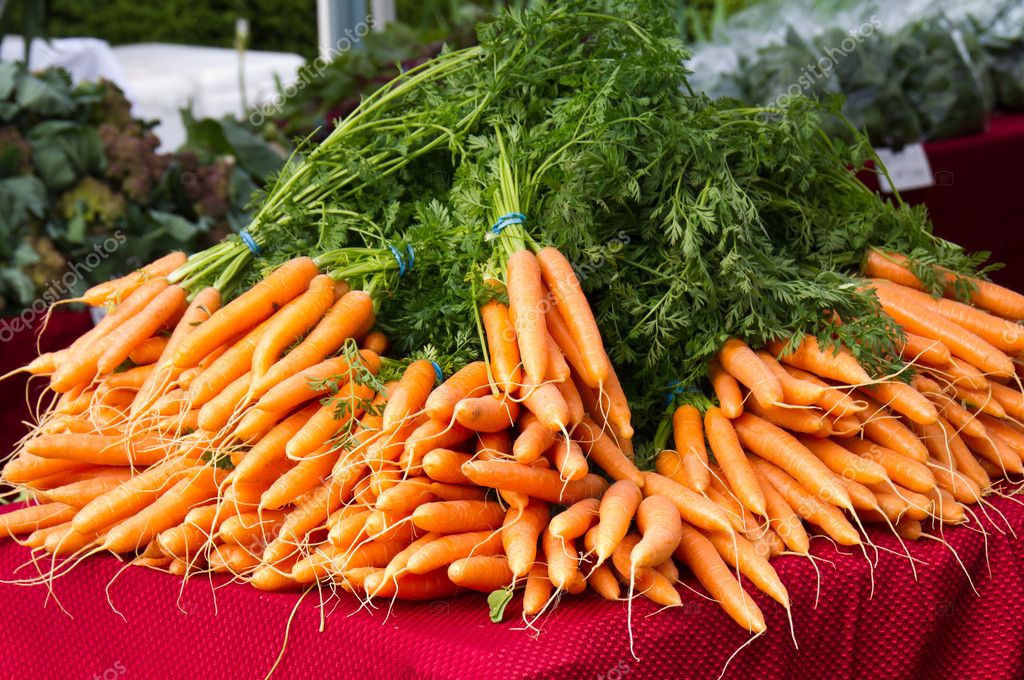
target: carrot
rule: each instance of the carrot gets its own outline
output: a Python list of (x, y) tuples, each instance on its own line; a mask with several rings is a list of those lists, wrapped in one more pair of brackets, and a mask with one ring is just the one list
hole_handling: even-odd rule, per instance
[(932, 375), (940, 374), (944, 381), (949, 381), (954, 386), (961, 386), (971, 389), (986, 391), (990, 390), (990, 383), (985, 374), (969, 362), (954, 356), (951, 359), (949, 364), (939, 369), (932, 369)]
[(422, 463), (424, 473), (433, 480), (451, 484), (465, 484), (470, 482), (461, 470), (461, 465), (472, 459), (472, 455), (443, 448), (439, 448), (429, 451), (424, 457)]
[[(415, 601), (439, 600), (451, 597), (462, 591), (461, 587), (451, 581), (447, 573), (447, 569), (441, 568), (424, 574), (406, 573), (386, 581), (384, 570), (376, 570), (366, 575), (361, 587), (368, 593), (372, 593), (376, 596)], [(349, 570), (345, 576), (350, 579), (350, 575), (354, 570)]]
[(682, 524), (682, 539), (676, 552), (676, 558), (688, 565), (696, 578), (721, 605), (730, 618), (743, 628), (753, 633), (762, 633), (765, 629), (764, 615), (750, 596), (739, 586), (725, 562), (709, 539), (690, 526)]
[(748, 413), (745, 413), (733, 423), (739, 439), (744, 448), (762, 458), (777, 465), (795, 478), (812, 493), (846, 508), (850, 508), (851, 502), (844, 488), (836, 483), (830, 470), (793, 436), (774, 425)]
[(501, 532), (479, 531), (474, 532), (455, 534), (441, 537), (425, 545), (408, 558), (407, 569), (414, 574), (423, 574), (448, 565), (461, 558), (476, 556), (488, 556), (498, 554), (502, 551)]
[(373, 302), (371, 296), (363, 291), (355, 290), (347, 293), (336, 302), (305, 339), (269, 368), (265, 374), (254, 383), (252, 389), (255, 396), (260, 396), (283, 380), (322, 361), (336, 352), (347, 339), (357, 336), (364, 328), (373, 324)]
[(270, 317), (281, 307), (295, 298), (307, 288), (310, 282), (318, 273), (316, 264), (308, 257), (299, 257), (286, 262), (261, 281), (234, 300), (214, 313), (209, 319), (183, 340), (174, 357), (174, 364), (182, 369), (193, 366), (204, 356), (233, 336), (256, 326)]
[(1013, 365), (1009, 358), (979, 336), (966, 330), (937, 313), (923, 306), (904, 290), (890, 283), (873, 281), (872, 284), (885, 312), (910, 332), (940, 341), (950, 349), (951, 353), (996, 376), (1007, 377), (1014, 375)]
[(554, 466), (558, 471), (562, 479), (573, 481), (583, 479), (589, 472), (589, 467), (580, 444), (573, 440), (565, 441), (558, 440), (549, 449), (549, 456)]
[(1003, 421), (986, 414), (980, 414), (979, 419), (988, 431), (997, 435), (1019, 454), (1024, 456), (1024, 432), (1013, 428), (1008, 425)]
[(766, 516), (765, 498), (753, 470), (748, 461), (731, 422), (720, 409), (713, 407), (706, 412), (704, 419), (706, 433), (716, 460), (720, 466), (725, 477), (740, 503), (746, 508), (757, 515)]
[(421, 466), (423, 458), (427, 452), (436, 448), (452, 447), (463, 443), (472, 437), (472, 431), (457, 423), (447, 425), (439, 421), (427, 420), (414, 428), (405, 440), (402, 447), (401, 464), (407, 470), (412, 470)]
[(140, 286), (153, 278), (165, 277), (186, 262), (187, 258), (182, 251), (174, 251), (125, 276), (99, 283), (86, 290), (78, 300), (92, 306), (102, 306), (111, 302), (116, 303), (124, 299)]
[[(675, 450), (667, 449), (660, 452), (655, 459), (655, 468), (658, 473), (689, 489), (697, 490), (689, 469), (702, 464), (691, 455), (686, 460)], [(687, 461), (692, 461), (688, 466)]]
[(857, 455), (849, 449), (832, 440), (809, 437), (801, 437), (800, 442), (807, 448), (838, 476), (865, 484), (873, 484), (884, 483), (888, 478), (885, 468), (877, 462)]
[(792, 366), (784, 366), (787, 372), (796, 378), (816, 385), (825, 388), (822, 397), (816, 404), (828, 414), (843, 417), (852, 415), (868, 408), (864, 402), (856, 401), (838, 388), (832, 387), (816, 376), (812, 374)]
[(556, 440), (556, 434), (534, 417), (531, 413), (527, 412), (520, 418), (519, 433), (513, 445), (513, 454), (517, 462), (528, 464), (539, 458)]
[(598, 381), (589, 374), (589, 370), (581, 352), (575, 343), (571, 331), (560, 313), (556, 305), (549, 305), (546, 312), (545, 323), (550, 336), (574, 374), (583, 380), (584, 384), (594, 388), (598, 388)]
[(169, 453), (156, 439), (125, 440), (122, 436), (73, 434), (59, 434), (39, 435), (27, 441), (24, 448), (27, 453), (48, 458), (55, 458), (99, 465), (149, 465), (159, 462)]
[(644, 495), (664, 495), (674, 502), (683, 520), (697, 525), (710, 531), (721, 531), (732, 534), (733, 529), (728, 516), (723, 509), (703, 496), (659, 474), (650, 472), (644, 472)]
[[(752, 463), (760, 475), (776, 489), (794, 511), (802, 517), (820, 527), (840, 545), (857, 545), (861, 542), (856, 530), (836, 507), (825, 502), (802, 486), (799, 482), (782, 469), (765, 460), (753, 459)], [(843, 493), (848, 495), (844, 488)]]
[(765, 406), (755, 400), (747, 406), (750, 413), (762, 419), (786, 430), (823, 437), (831, 434), (831, 422), (819, 409), (812, 407), (789, 408), (777, 406)]
[(761, 590), (788, 609), (790, 605), (790, 599), (787, 591), (776, 571), (764, 556), (758, 554), (757, 550), (753, 544), (741, 536), (731, 537), (714, 533), (704, 534), (719, 554), (729, 565), (738, 570)]
[(478, 556), (458, 559), (449, 565), (447, 573), (450, 580), (457, 585), (474, 590), (487, 593), (507, 586), (513, 581), (514, 576), (505, 556)]
[(46, 458), (29, 453), (23, 450), (16, 457), (8, 461), (3, 469), (3, 481), (12, 484), (29, 484), (39, 479), (62, 472), (68, 472), (82, 470), (88, 465), (77, 461), (54, 458)]
[(616, 601), (620, 598), (621, 590), (618, 581), (607, 564), (601, 564), (592, 569), (587, 580), (588, 585), (603, 598), (610, 601)]
[(481, 531), (500, 527), (505, 517), (505, 510), (500, 504), (488, 501), (441, 501), (425, 503), (416, 507), (412, 514), (412, 521), (417, 527), (426, 531), (445, 534)]
[(719, 351), (717, 358), (724, 370), (749, 389), (756, 400), (765, 405), (771, 405), (782, 402), (784, 398), (782, 387), (778, 379), (773, 373), (746, 344), (736, 338), (729, 338)]
[(588, 457), (613, 479), (618, 480), (627, 480), (633, 483), (638, 487), (642, 487), (643, 479), (640, 472), (632, 461), (626, 457), (612, 439), (592, 420), (586, 418), (573, 430), (573, 439), (578, 441), (586, 452)]
[(236, 465), (232, 475), (232, 484), (258, 479), (264, 469), (285, 460), (285, 445), (302, 427), (319, 408), (319, 404), (312, 404), (281, 421), (247, 452)]
[(930, 462), (929, 467), (935, 478), (938, 487), (951, 493), (957, 502), (971, 505), (982, 501), (982, 489), (975, 482), (965, 475), (949, 468), (944, 465)]
[(47, 528), (66, 523), (73, 518), (78, 511), (77, 507), (56, 502), (37, 505), (32, 505), (0, 515), (0, 537), (11, 537), (30, 534), (38, 530)]
[(567, 590), (579, 573), (579, 557), (573, 540), (556, 538), (551, 532), (550, 527), (541, 534), (541, 546), (544, 553), (548, 571), (548, 577), (555, 588), (559, 590)]
[(258, 558), (240, 546), (228, 544), (215, 546), (208, 556), (209, 569), (215, 573), (229, 573), (237, 575), (244, 575), (258, 567), (260, 563)]
[(634, 563), (631, 556), (641, 539), (635, 534), (628, 534), (616, 548), (612, 556), (612, 563), (623, 579), (630, 583), (634, 590), (644, 595), (656, 603), (663, 606), (676, 606), (681, 604), (681, 599), (671, 581), (652, 568), (639, 566)]
[(108, 315), (95, 327), (75, 341), (68, 350), (64, 360), (56, 369), (50, 380), (50, 388), (56, 392), (67, 392), (75, 387), (89, 382), (97, 374), (97, 366), (103, 355), (116, 337), (116, 331), (147, 307), (152, 300), (168, 287), (167, 280), (161, 278), (147, 282), (134, 291), (118, 308)]
[(260, 512), (248, 512), (233, 515), (224, 519), (217, 532), (217, 538), (225, 543), (242, 546), (262, 544), (276, 537), (286, 514), (279, 511), (264, 510)]
[(154, 364), (158, 361), (168, 342), (168, 336), (156, 335), (145, 340), (132, 350), (128, 357), (131, 362), (137, 366), (143, 366), (149, 364)]
[[(370, 351), (378, 355), (383, 356), (390, 346), (390, 342), (387, 336), (383, 332), (376, 330), (367, 334), (360, 343), (360, 349)], [(349, 290), (346, 290), (343, 294), (336, 296), (339, 298)]]
[(514, 423), (518, 416), (520, 408), (518, 403), (504, 395), (500, 397), (488, 394), (483, 396), (462, 398), (456, 405), (454, 412), (454, 419), (467, 428), (477, 432), (497, 432), (508, 428)]
[(556, 301), (558, 311), (568, 327), (574, 345), (578, 348), (587, 370), (583, 378), (590, 378), (594, 383), (594, 387), (604, 384), (613, 370), (605, 352), (599, 329), (588, 302), (571, 265), (558, 249), (551, 247), (545, 247), (538, 252), (536, 257), (544, 282)]
[(526, 582), (523, 599), (523, 612), (525, 616), (534, 616), (540, 613), (548, 603), (551, 595), (552, 587), (546, 564), (540, 563), (531, 567)]
[(511, 569), (517, 578), (526, 575), (530, 570), (535, 560), (538, 541), (541, 534), (547, 527), (549, 520), (548, 504), (532, 499), (522, 511), (512, 507), (506, 512), (501, 531), (502, 544)]
[(112, 371), (126, 360), (135, 349), (150, 337), (174, 315), (180, 311), (186, 300), (187, 291), (179, 286), (173, 285), (166, 287), (141, 310), (104, 338), (105, 348), (97, 364), (98, 373), (107, 373)]
[(785, 401), (789, 404), (807, 406), (816, 404), (823, 398), (825, 388), (819, 384), (799, 379), (790, 374), (770, 353), (760, 350), (755, 353), (778, 379), (782, 388)]
[(872, 404), (873, 413), (869, 415), (861, 415), (864, 436), (877, 444), (898, 452), (920, 462), (926, 461), (928, 453), (927, 448), (910, 429), (887, 413), (885, 409), (876, 404)]
[(583, 499), (600, 497), (608, 487), (607, 482), (601, 477), (591, 474), (580, 480), (563, 482), (557, 471), (530, 467), (515, 462), (475, 460), (465, 463), (462, 467), (463, 473), (476, 484), (483, 486), (524, 494), (553, 503), (571, 504)]
[(952, 357), (948, 348), (939, 341), (910, 333), (905, 333), (905, 339), (900, 349), (902, 359), (910, 363), (938, 367), (948, 366)]
[[(970, 303), (1008, 319), (1017, 320), (1024, 318), (1024, 297), (1005, 288), (975, 277), (961, 277), (966, 279), (976, 288), (971, 294)], [(883, 251), (872, 248), (866, 254), (864, 265), (865, 273), (870, 276), (883, 278), (901, 285), (924, 291), (924, 286), (908, 267), (907, 257), (890, 251)], [(945, 268), (933, 267), (944, 279), (946, 296), (953, 296), (957, 293), (955, 283), (959, 276)]]
[(767, 517), (769, 524), (790, 549), (799, 554), (807, 554), (809, 547), (809, 538), (804, 528), (800, 518), (780, 492), (766, 478), (760, 477), (761, 486), (766, 498)]
[(1008, 415), (1018, 420), (1024, 420), (1024, 395), (1019, 391), (993, 381), (990, 385), (992, 395), (999, 403)]
[(383, 412), (382, 428), (387, 431), (394, 429), (403, 423), (411, 416), (422, 408), (433, 387), (436, 377), (435, 371), (431, 362), (426, 360), (418, 360), (411, 363), (404, 372), (397, 386), (392, 389)]
[(513, 325), (521, 359), (526, 375), (535, 380), (542, 381), (547, 373), (548, 360), (547, 333), (544, 316), (545, 292), (537, 259), (529, 249), (514, 251), (507, 259), (507, 289), (509, 301), (509, 314)]
[(925, 425), (936, 423), (938, 414), (934, 405), (924, 396), (907, 384), (893, 381), (885, 381), (861, 388), (884, 405), (905, 416), (914, 423)]
[(468, 397), (478, 397), (484, 395), (489, 389), (487, 370), (486, 364), (480, 360), (468, 364), (451, 376), (444, 382), (430, 393), (425, 404), (425, 409), (429, 417), (435, 420), (446, 422), (450, 421), (454, 414), (456, 405), (459, 401)]
[(249, 389), (252, 379), (252, 372), (246, 372), (234, 380), (212, 399), (205, 403), (199, 410), (199, 424), (204, 430), (217, 431), (224, 427), (246, 404)]
[(921, 295), (927, 298), (933, 309), (947, 319), (984, 339), (998, 349), (1012, 355), (1018, 355), (1024, 352), (1024, 329), (1016, 322), (1007, 320), (954, 300), (944, 299), (936, 300), (922, 293)]
[(949, 388), (955, 398), (966, 405), (966, 407), (977, 413), (978, 412), (984, 413), (999, 419), (1007, 418), (1007, 414), (998, 401), (994, 399), (988, 391), (975, 390), (971, 390), (954, 383)]
[(1007, 472), (1017, 474), (1024, 473), (1024, 464), (1015, 450), (996, 432), (986, 430), (985, 437), (972, 437), (963, 432), (964, 439), (969, 443), (970, 447), (978, 456), (991, 462), (1003, 471), (1003, 477)]
[(283, 309), (273, 315), (271, 322), (261, 335), (253, 352), (252, 371), (255, 377), (259, 378), (266, 374), (272, 364), (278, 360), (282, 352), (298, 338), (319, 322), (335, 303), (334, 283), (330, 276), (320, 274), (314, 277), (309, 283), (308, 288)]
[(603, 386), (603, 391), (600, 396), (604, 414), (608, 423), (612, 428), (618, 441), (631, 440), (635, 431), (631, 424), (631, 413), (626, 396), (614, 369), (612, 367)]
[(571, 369), (565, 357), (557, 343), (546, 329), (547, 354), (548, 360), (547, 371), (543, 380), (558, 383), (566, 382), (570, 377), (571, 373)]
[(287, 472), (283, 474), (272, 483), (262, 494), (260, 500), (260, 507), (270, 509), (278, 509), (316, 486), (329, 474), (340, 455), (340, 451), (336, 450), (332, 451), (325, 450), (316, 452), (305, 458)]
[(850, 352), (844, 348), (833, 351), (822, 347), (814, 336), (806, 335), (792, 352), (783, 356), (785, 344), (777, 341), (769, 343), (769, 350), (779, 358), (781, 362), (824, 378), (834, 380), (847, 385), (859, 385), (871, 383), (871, 379)]
[(216, 496), (218, 471), (209, 465), (187, 471), (181, 480), (152, 503), (107, 530), (103, 540), (103, 547), (111, 552), (122, 553), (135, 551), (146, 544), (162, 531), (180, 523), (192, 507)]
[(525, 406), (545, 427), (554, 432), (566, 430), (571, 422), (571, 416), (568, 405), (561, 393), (556, 386), (550, 383), (544, 383), (529, 389), (522, 402)]
[(639, 568), (656, 566), (670, 559), (680, 540), (680, 515), (673, 502), (664, 496), (649, 495), (637, 507), (636, 518), (637, 525), (642, 537), (630, 553), (632, 564)]
[(341, 390), (332, 400), (320, 407), (288, 442), (285, 447), (286, 454), (289, 458), (298, 459), (311, 456), (325, 445), (329, 446), (332, 439), (342, 433), (356, 421), (371, 402), (375, 393), (370, 386), (350, 382), (345, 384)]
[[(285, 379), (265, 392), (255, 404), (255, 408), (267, 411), (281, 411), (288, 410), (325, 394), (329, 391), (329, 385), (325, 384), (330, 379), (337, 380), (339, 389), (348, 379), (354, 368), (346, 357), (335, 357), (306, 368)], [(359, 354), (361, 362), (371, 373), (378, 374), (380, 367), (380, 357), (369, 350), (361, 350)], [(314, 390), (314, 384), (319, 384)]]
[(52, 502), (58, 502), (77, 507), (81, 507), (101, 495), (115, 488), (133, 476), (130, 468), (107, 468), (101, 474), (91, 475), (83, 479), (37, 493), (38, 496)]
[[(555, 387), (565, 403), (565, 407), (568, 411), (568, 421), (571, 426), (579, 425), (587, 414), (580, 391), (572, 380), (566, 380), (555, 383)], [(617, 432), (620, 436), (628, 431), (632, 436), (632, 425), (628, 430), (623, 428), (621, 421), (616, 427)], [(549, 424), (554, 422), (555, 411), (548, 419)], [(561, 401), (554, 399), (560, 409)]]
[(580, 501), (572, 505), (562, 512), (551, 518), (549, 530), (554, 537), (565, 540), (575, 539), (584, 535), (590, 528), (594, 519), (598, 514), (601, 501), (593, 498)]
[(599, 518), (594, 535), (594, 545), (599, 565), (611, 557), (614, 551), (628, 531), (633, 518), (643, 498), (640, 486), (629, 480), (622, 480), (613, 484), (601, 498), (598, 513)]
[[(678, 407), (673, 414), (673, 435), (675, 446), (683, 466), (686, 476), (692, 483), (694, 490), (702, 491), (708, 486), (709, 476), (707, 467), (708, 459), (704, 438), (704, 429), (700, 413), (695, 407), (685, 404)], [(718, 413), (725, 413), (724, 409), (718, 409)]]
[(719, 406), (729, 419), (738, 417), (743, 411), (743, 398), (737, 380), (725, 370), (717, 360), (712, 360), (709, 365), (708, 373), (713, 390), (719, 402)]

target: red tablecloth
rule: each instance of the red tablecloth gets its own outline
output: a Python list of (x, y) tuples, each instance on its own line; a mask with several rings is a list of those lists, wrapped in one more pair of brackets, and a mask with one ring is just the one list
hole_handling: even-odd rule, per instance
[[(991, 274), (994, 281), (1017, 290), (1024, 290), (1024, 262), (1021, 254), (1024, 250), (1024, 115), (1018, 114), (995, 115), (985, 133), (926, 143), (925, 148), (936, 184), (931, 188), (902, 192), (903, 198), (913, 204), (925, 203), (934, 223), (936, 234), (962, 245), (972, 251), (986, 250), (993, 252), (993, 260), (1007, 264), (1005, 269)], [(878, 187), (874, 177), (865, 177), (865, 182), (874, 189)]]
[[(53, 312), (44, 333), (37, 335), (42, 320), (41, 316), (33, 326), (13, 333), (0, 333), (0, 376), (27, 364), (37, 356), (37, 341), (41, 352), (52, 351), (66, 347), (93, 325), (88, 312), (72, 312), (59, 309)], [(0, 411), (0, 458), (6, 457), (27, 431), (24, 421), (29, 418), (37, 399), (45, 383), (39, 379), (32, 381), (33, 389), (27, 393), (26, 386), (30, 383), (26, 374), (16, 374), (0, 382), (0, 403), (3, 407)], [(10, 318), (5, 318), (5, 322), (10, 322)]]
[[(793, 645), (783, 609), (756, 593), (770, 631), (735, 656), (725, 678), (1021, 678), (1024, 667), (1024, 542), (988, 527), (987, 563), (984, 536), (968, 528), (947, 529), (946, 538), (962, 559), (978, 593), (947, 547), (925, 540), (910, 546), (917, 563), (918, 581), (914, 582), (907, 559), (880, 551), (874, 573), (874, 597), (869, 565), (860, 553), (840, 554), (823, 540), (815, 540), (814, 554), (835, 563), (822, 562), (821, 596), (815, 608), (815, 572), (807, 560), (786, 556), (774, 562), (792, 597), (798, 650)], [(322, 633), (319, 601), (311, 594), (299, 606), (275, 677), (406, 678), (606, 678), (614, 680), (664, 677), (717, 678), (729, 656), (749, 638), (712, 603), (683, 589), (684, 608), (657, 612), (649, 602), (637, 600), (633, 608), (636, 660), (629, 654), (625, 603), (609, 603), (592, 596), (565, 599), (542, 623), (539, 636), (517, 629), (518, 623), (490, 624), (483, 595), (466, 595), (455, 600), (396, 605), (389, 619), (383, 606), (375, 611), (358, 611), (354, 598), (344, 592), (323, 607), (326, 617)], [(285, 643), (287, 620), (300, 595), (262, 592), (217, 578), (196, 577), (183, 587), (177, 578), (141, 568), (126, 569), (109, 587), (110, 605), (103, 592), (121, 564), (111, 557), (93, 557), (54, 583), (52, 596), (45, 587), (0, 586), (0, 661), (7, 677), (263, 678)], [(0, 546), (0, 577), (11, 580), (17, 567), (28, 562), (28, 550), (8, 542)], [(1012, 530), (1024, 534), (1024, 509), (1014, 501), (995, 501)], [(873, 531), (872, 537), (883, 549), (900, 550), (895, 538)], [(31, 564), (17, 572), (24, 578), (38, 573)], [(506, 613), (515, 621), (520, 613), (514, 603)]]

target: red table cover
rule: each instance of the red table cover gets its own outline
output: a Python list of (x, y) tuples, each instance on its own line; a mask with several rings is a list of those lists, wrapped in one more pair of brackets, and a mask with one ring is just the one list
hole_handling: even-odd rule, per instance
[[(360, 610), (353, 596), (343, 592), (322, 606), (314, 593), (300, 603), (285, 642), (288, 618), (301, 595), (263, 592), (222, 578), (194, 577), (183, 587), (179, 578), (134, 566), (117, 575), (121, 563), (109, 556), (89, 558), (54, 583), (52, 594), (43, 586), (0, 585), (0, 660), (6, 677), (55, 678), (261, 678), (285, 647), (274, 677), (387, 678), (602, 678), (612, 680), (673, 677), (718, 678), (729, 656), (749, 638), (718, 607), (695, 593), (682, 589), (683, 608), (658, 612), (647, 600), (635, 600), (632, 621), (637, 659), (629, 653), (625, 603), (610, 603), (591, 595), (565, 599), (540, 622), (540, 635), (519, 629), (518, 601), (509, 606), (506, 624), (490, 624), (483, 594), (470, 594), (448, 601), (396, 604), (389, 618), (383, 602), (374, 611)], [(987, 538), (968, 526), (945, 530), (945, 537), (965, 565), (961, 569), (950, 548), (925, 539), (909, 546), (918, 568), (916, 583), (907, 559), (886, 551), (902, 551), (895, 538), (873, 529), (870, 536), (884, 551), (867, 553), (877, 563), (873, 570), (860, 552), (838, 551), (822, 539), (815, 539), (812, 553), (823, 559), (820, 598), (816, 604), (816, 572), (805, 558), (781, 557), (773, 562), (791, 593), (798, 650), (794, 647), (784, 611), (759, 593), (753, 594), (767, 616), (768, 632), (738, 653), (729, 666), (725, 678), (1022, 678), (1024, 672), (1024, 544), (1008, 532), (1024, 533), (1024, 509), (1015, 500), (995, 500)], [(37, 575), (27, 549), (9, 542), (0, 545), (0, 579)]]

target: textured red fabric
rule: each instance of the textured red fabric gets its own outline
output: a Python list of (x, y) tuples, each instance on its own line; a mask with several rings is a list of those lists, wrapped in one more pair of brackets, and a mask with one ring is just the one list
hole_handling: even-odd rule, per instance
[[(0, 319), (0, 376), (28, 364), (38, 355), (36, 342), (42, 352), (53, 351), (68, 346), (80, 335), (93, 326), (88, 312), (73, 312), (54, 309), (44, 333), (39, 334), (43, 318), (35, 318), (31, 327), (13, 332), (12, 317)], [(23, 422), (30, 418), (30, 404), (34, 405), (45, 383), (39, 379), (32, 381), (33, 388), (26, 398), (26, 387), (29, 383), (27, 374), (16, 374), (0, 382), (0, 432), (0, 457), (4, 457), (13, 450), (14, 445), (27, 432)]]
[[(1017, 290), (1024, 290), (1024, 266), (1019, 266), (1020, 255), (1024, 250), (1024, 161), (1024, 114), (1002, 114), (993, 117), (985, 133), (926, 143), (925, 147), (933, 173), (936, 186), (902, 193), (904, 199), (913, 204), (925, 203), (933, 221), (936, 234), (961, 245), (971, 251), (987, 250), (993, 252), (993, 260), (1007, 264), (1005, 269), (990, 274), (994, 281)], [(877, 189), (878, 184), (874, 177), (864, 173), (861, 177), (870, 188)]]
[[(1024, 670), (1024, 546), (1006, 531), (1024, 532), (1024, 509), (1014, 501), (996, 500), (991, 515), (1006, 514), (989, 527), (987, 558), (983, 534), (968, 528), (946, 529), (946, 538), (963, 561), (970, 580), (944, 545), (923, 539), (909, 547), (917, 563), (917, 583), (906, 560), (883, 550), (877, 556), (872, 594), (872, 570), (860, 552), (840, 552), (818, 538), (812, 550), (821, 560), (821, 593), (816, 607), (815, 571), (805, 559), (784, 556), (774, 562), (793, 599), (797, 650), (793, 645), (783, 609), (756, 592), (770, 630), (736, 655), (725, 678), (1021, 678)], [(483, 595), (468, 595), (449, 601), (396, 604), (389, 619), (384, 605), (373, 611), (358, 611), (354, 598), (344, 592), (322, 608), (326, 617), (322, 633), (320, 603), (310, 594), (299, 606), (275, 677), (388, 678), (603, 678), (614, 680), (675, 677), (717, 678), (729, 656), (749, 638), (713, 603), (683, 589), (683, 608), (658, 612), (649, 602), (637, 600), (633, 607), (636, 660), (631, 656), (626, 631), (626, 606), (589, 596), (566, 598), (542, 622), (539, 636), (518, 629), (517, 602), (506, 612), (513, 623), (490, 624)], [(54, 583), (52, 595), (43, 587), (0, 586), (0, 657), (7, 677), (56, 678), (261, 678), (271, 668), (284, 643), (288, 617), (300, 598), (299, 594), (265, 593), (220, 579), (194, 578), (184, 588), (176, 577), (140, 568), (129, 568), (109, 585), (110, 605), (103, 594), (121, 564), (111, 557), (92, 557)], [(14, 570), (28, 560), (28, 550), (9, 542), (0, 546), (0, 578), (30, 577), (38, 572), (33, 565)], [(896, 539), (873, 530), (871, 536), (884, 549), (902, 551)]]

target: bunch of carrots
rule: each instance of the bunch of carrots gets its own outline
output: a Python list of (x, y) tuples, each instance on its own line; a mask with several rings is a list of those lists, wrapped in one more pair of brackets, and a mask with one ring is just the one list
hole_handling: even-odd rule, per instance
[(927, 538), (929, 529), (969, 521), (1004, 477), (1024, 474), (1024, 395), (1019, 382), (1024, 296), (975, 280), (970, 304), (955, 301), (952, 273), (945, 298), (931, 298), (900, 256), (872, 250), (866, 258), (864, 283), (906, 333), (902, 348), (907, 373), (874, 380), (847, 351), (831, 352), (809, 336), (787, 354), (780, 342), (756, 351), (739, 339), (728, 339), (708, 369), (709, 398), (679, 405), (672, 416), (675, 448), (659, 452), (650, 471), (634, 461), (629, 408), (586, 297), (568, 261), (555, 248), (522, 249), (508, 256), (506, 280), (479, 309), (485, 356), (445, 378), (431, 361), (386, 359), (387, 338), (375, 330), (374, 297), (320, 272), (313, 259), (293, 258), (224, 306), (214, 287), (189, 295), (168, 279), (186, 260), (179, 252), (85, 293), (81, 301), (108, 307), (108, 316), (66, 350), (41, 356), (24, 370), (48, 378), (52, 401), (3, 470), (3, 480), (29, 495), (31, 504), (0, 516), (0, 532), (54, 557), (41, 581), (66, 572), (86, 555), (110, 551), (133, 563), (185, 576), (208, 571), (233, 575), (263, 590), (338, 586), (363, 598), (436, 599), (467, 590), (522, 594), (524, 616), (538, 617), (564, 594), (592, 590), (611, 601), (642, 595), (663, 606), (682, 604), (676, 583), (687, 568), (735, 621), (754, 634), (765, 630), (765, 617), (743, 587), (747, 581), (789, 610), (790, 597), (769, 559), (785, 553), (808, 556), (812, 534), (849, 547), (866, 543), (865, 523), (890, 529), (902, 539)]

